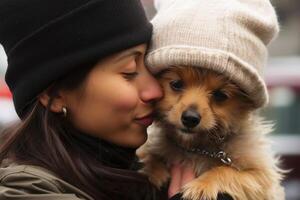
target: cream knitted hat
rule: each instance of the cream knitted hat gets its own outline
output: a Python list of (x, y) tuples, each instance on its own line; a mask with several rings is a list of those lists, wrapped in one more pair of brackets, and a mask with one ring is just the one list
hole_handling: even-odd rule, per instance
[(266, 87), (262, 77), (263, 68), (266, 63), (268, 53), (266, 47), (279, 31), (279, 27), (275, 11), (269, 0), (162, 0), (155, 3), (158, 8), (158, 14), (153, 18), (152, 22), (154, 26), (153, 38), (146, 56), (146, 63), (152, 73), (156, 73), (171, 66), (192, 66), (205, 68), (214, 70), (227, 76), (244, 90), (258, 107), (264, 106), (268, 101), (268, 95)]

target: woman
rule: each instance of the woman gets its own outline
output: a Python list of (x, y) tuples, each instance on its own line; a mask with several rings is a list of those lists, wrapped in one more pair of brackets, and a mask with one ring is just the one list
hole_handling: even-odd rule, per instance
[[(157, 192), (144, 176), (135, 171), (139, 168), (134, 151), (147, 140), (146, 128), (152, 123), (153, 104), (162, 97), (162, 92), (157, 82), (144, 66), (144, 56), (147, 43), (151, 38), (152, 26), (147, 20), (143, 9), (139, 0), (61, 0), (57, 1), (49, 0), (40, 1), (36, 0), (1, 0), (0, 5), (0, 41), (3, 45), (8, 57), (8, 68), (6, 74), (6, 81), (12, 92), (16, 111), (22, 121), (10, 127), (1, 135), (0, 154), (0, 199), (48, 199), (63, 200), (90, 199), (167, 199), (164, 195)], [(176, 195), (182, 185), (194, 177), (184, 168), (174, 166), (175, 174), (186, 174), (183, 179), (172, 179), (169, 195)]]

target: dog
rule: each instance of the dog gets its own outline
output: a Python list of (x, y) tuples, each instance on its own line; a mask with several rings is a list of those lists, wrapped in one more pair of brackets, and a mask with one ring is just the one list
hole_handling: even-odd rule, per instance
[(151, 182), (159, 189), (170, 181), (170, 167), (175, 161), (192, 166), (196, 175), (195, 179), (185, 185), (182, 189), (183, 198), (190, 200), (216, 200), (218, 193), (227, 193), (235, 200), (284, 200), (284, 191), (280, 183), (284, 176), (284, 171), (278, 167), (279, 159), (274, 156), (270, 148), (270, 142), (266, 135), (272, 131), (272, 125), (261, 118), (248, 95), (232, 81), (221, 74), (209, 69), (189, 66), (173, 66), (158, 73), (157, 77), (164, 91), (164, 97), (156, 105), (157, 114), (154, 124), (150, 127), (148, 141), (138, 149), (137, 154), (144, 166), (140, 172), (146, 174)]

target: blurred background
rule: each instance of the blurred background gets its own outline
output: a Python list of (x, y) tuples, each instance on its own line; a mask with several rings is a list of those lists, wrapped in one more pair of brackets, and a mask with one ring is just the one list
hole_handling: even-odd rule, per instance
[[(266, 119), (274, 122), (274, 131), (270, 136), (274, 142), (273, 147), (277, 155), (281, 156), (282, 160), (282, 167), (285, 169), (292, 169), (292, 171), (288, 174), (284, 183), (287, 200), (300, 200), (300, 11), (300, 0), (272, 0), (273, 4), (276, 8), (281, 26), (281, 31), (278, 39), (269, 46), (270, 58), (265, 73), (265, 78), (270, 94), (270, 103), (268, 107), (262, 110), (262, 113)], [(11, 95), (4, 81), (4, 75), (7, 65), (7, 59), (4, 50), (0, 44), (0, 130), (9, 124), (18, 119), (13, 107)], [(142, 0), (149, 19), (155, 15), (155, 9), (153, 5), (153, 0)]]

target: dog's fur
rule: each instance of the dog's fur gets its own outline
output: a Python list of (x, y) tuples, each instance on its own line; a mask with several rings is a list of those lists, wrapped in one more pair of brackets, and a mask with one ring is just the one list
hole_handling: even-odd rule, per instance
[[(185, 164), (191, 164), (195, 171), (197, 178), (185, 185), (182, 191), (184, 199), (195, 200), (203, 199), (208, 200), (215, 200), (218, 193), (227, 193), (237, 200), (284, 200), (284, 192), (280, 184), (282, 177), (282, 170), (277, 167), (278, 159), (273, 156), (270, 150), (270, 145), (266, 135), (273, 129), (258, 116), (252, 102), (241, 89), (227, 78), (213, 71), (192, 67), (172, 67), (157, 76), (165, 93), (164, 97), (157, 105), (157, 119), (150, 129), (148, 141), (136, 152), (144, 164), (142, 172), (148, 175), (150, 181), (159, 188), (168, 182), (170, 177), (169, 170), (171, 163), (180, 161)], [(211, 152), (225, 151), (232, 161), (230, 165), (225, 164), (219, 159), (188, 151), (194, 148), (202, 149)], [(190, 110), (202, 117), (200, 122), (195, 128), (186, 128), (182, 122), (182, 115), (185, 110)], [(174, 80), (181, 80), (176, 86), (174, 91)]]

